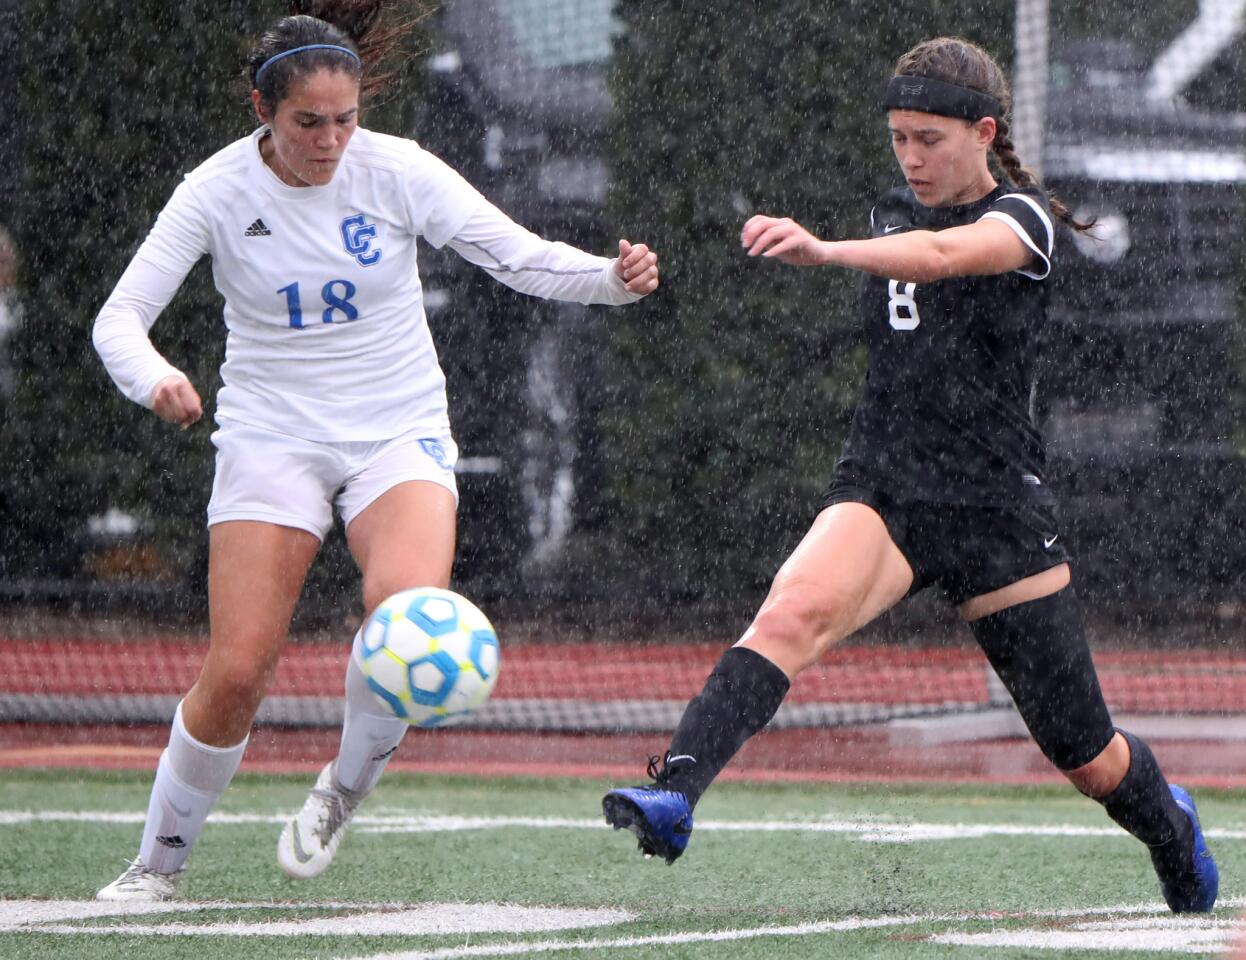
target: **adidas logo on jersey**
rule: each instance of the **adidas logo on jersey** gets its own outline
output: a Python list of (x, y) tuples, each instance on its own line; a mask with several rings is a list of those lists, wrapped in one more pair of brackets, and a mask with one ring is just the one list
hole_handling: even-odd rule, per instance
[(262, 218), (257, 218), (244, 232), (244, 237), (256, 237), (271, 236), (272, 234), (265, 224)]

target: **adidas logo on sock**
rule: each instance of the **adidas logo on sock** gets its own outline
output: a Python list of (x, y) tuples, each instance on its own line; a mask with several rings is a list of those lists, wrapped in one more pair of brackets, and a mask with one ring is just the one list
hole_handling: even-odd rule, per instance
[(257, 218), (244, 232), (244, 237), (254, 237), (271, 236), (272, 234), (265, 224), (262, 218)]
[(172, 835), (170, 836), (157, 836), (156, 840), (163, 845), (175, 849), (184, 848), (186, 845), (185, 841), (178, 835)]

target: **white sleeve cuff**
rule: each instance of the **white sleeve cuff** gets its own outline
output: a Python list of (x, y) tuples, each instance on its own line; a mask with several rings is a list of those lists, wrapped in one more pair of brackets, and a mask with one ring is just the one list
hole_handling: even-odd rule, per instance
[(605, 278), (603, 297), (603, 301), (612, 305), (624, 305), (637, 302), (646, 295), (627, 291), (625, 282), (614, 269), (619, 258), (607, 260), (604, 270)]
[(1036, 260), (1025, 266), (1014, 271), (1034, 280), (1043, 280), (1051, 273), (1051, 262), (1047, 254), (1037, 246), (1027, 231), (1010, 215), (998, 210), (991, 210), (981, 216), (980, 220), (992, 219), (996, 220), (1008, 226), (1028, 248), (1034, 253)]

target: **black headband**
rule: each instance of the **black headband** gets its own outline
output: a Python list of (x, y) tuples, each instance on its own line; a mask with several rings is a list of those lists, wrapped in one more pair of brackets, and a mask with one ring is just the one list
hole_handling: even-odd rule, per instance
[(972, 121), (977, 121), (985, 117), (1000, 118), (1002, 110), (999, 100), (985, 93), (935, 79), (921, 76), (894, 76), (889, 80), (884, 97), (884, 105), (886, 109), (912, 110)]

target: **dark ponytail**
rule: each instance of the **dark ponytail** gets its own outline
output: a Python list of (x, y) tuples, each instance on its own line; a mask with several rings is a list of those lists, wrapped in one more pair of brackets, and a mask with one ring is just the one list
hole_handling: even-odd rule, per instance
[[(1005, 178), (1018, 187), (1029, 188), (1041, 187), (1039, 179), (1020, 159), (1011, 138), (1010, 119), (1012, 100), (1011, 91), (1004, 73), (987, 51), (970, 41), (956, 37), (938, 37), (919, 44), (900, 58), (895, 69), (896, 76), (922, 76), (958, 85), (989, 95), (999, 101), (1002, 115), (996, 118), (996, 136), (991, 146), (992, 152)], [(1083, 222), (1077, 220), (1060, 200), (1048, 191), (1048, 197), (1052, 212), (1058, 219), (1076, 231), (1085, 232), (1094, 226), (1095, 221)]]
[[(394, 73), (382, 71), (379, 66), (391, 56), (428, 10), (405, 0), (290, 0), (288, 15), (274, 24), (261, 36), (248, 57), (247, 78), (251, 89), (259, 89), (263, 104), (271, 111), (284, 99), (292, 82), (320, 69), (329, 69), (344, 72), (359, 79), (362, 97), (371, 98), (388, 87), (394, 77)], [(323, 45), (345, 49), (313, 49), (276, 60), (263, 70), (266, 63), (284, 52), (312, 45)]]

